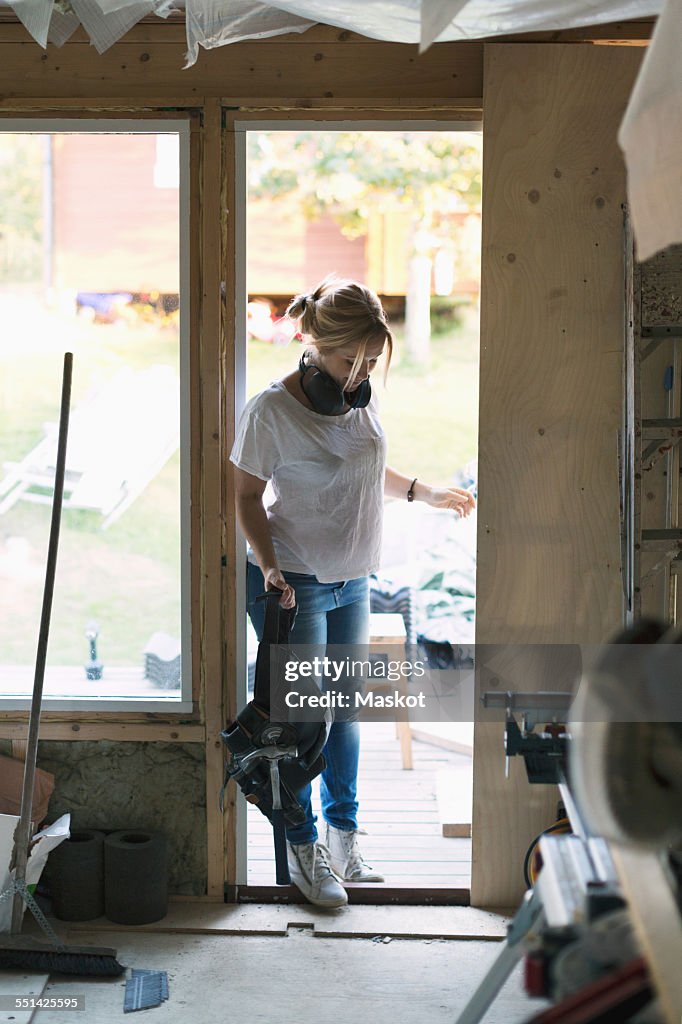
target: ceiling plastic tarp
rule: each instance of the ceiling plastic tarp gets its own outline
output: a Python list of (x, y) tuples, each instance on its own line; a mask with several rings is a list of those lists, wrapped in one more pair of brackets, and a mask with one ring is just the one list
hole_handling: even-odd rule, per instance
[(275, 0), (269, 6), (320, 22), (349, 29), (372, 38), (409, 43), (420, 43), (422, 17), (441, 31), (430, 40), (447, 41), (491, 37), (497, 35), (578, 27), (654, 15), (660, 12), (664, 0), (539, 0), (469, 0), (463, 3), (456, 0), (374, 0), (364, 3), (353, 0)]
[(50, 21), (66, 16), (81, 21), (98, 51), (102, 52), (120, 38), (134, 23), (152, 12), (164, 18), (172, 11), (186, 11), (190, 63), (194, 63), (198, 46), (211, 47), (293, 31), (303, 31), (312, 24), (323, 23), (347, 29), (375, 39), (419, 44), (423, 50), (433, 42), (492, 37), (496, 35), (573, 28), (655, 15), (661, 12), (664, 0), (372, 0), (362, 3), (357, 0), (275, 0), (266, 4), (255, 0), (0, 0), (0, 5), (11, 7), (40, 45), (46, 46)]
[(101, 54), (144, 16), (153, 13), (166, 18), (173, 10), (185, 10), (188, 48), (186, 68), (197, 62), (199, 47), (209, 48), (291, 32), (302, 32), (315, 23), (329, 24), (381, 40), (418, 44), (422, 52), (435, 41), (464, 40), (549, 30), (570, 29), (661, 14), (618, 136), (628, 168), (628, 196), (640, 260), (682, 238), (682, 0), (367, 0), (276, 0), (267, 4), (251, 0), (0, 0), (14, 11), (38, 43), (62, 45), (81, 23)]
[(256, 3), (251, 0), (186, 0), (186, 19), (188, 50), (186, 68), (192, 65), (197, 61), (199, 45), (211, 48), (247, 39), (262, 38), (292, 32), (303, 32), (314, 24), (316, 19), (305, 19), (281, 10), (270, 4)]

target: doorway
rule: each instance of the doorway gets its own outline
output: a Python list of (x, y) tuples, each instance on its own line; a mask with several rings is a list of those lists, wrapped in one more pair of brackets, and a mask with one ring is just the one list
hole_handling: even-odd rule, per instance
[[(235, 408), (237, 419), (247, 399), (294, 368), (299, 356), (294, 326), (282, 317), (295, 293), (311, 290), (328, 271), (364, 282), (380, 295), (397, 342), (386, 391), (380, 387), (381, 418), (389, 443), (388, 464), (433, 483), (476, 488), (481, 145), (480, 126), (469, 122), (235, 121), (236, 188), (236, 338)], [(361, 722), (360, 825), (369, 831), (361, 843), (368, 860), (384, 871), (386, 884), (354, 886), (352, 902), (467, 902), (470, 872), (472, 726), (467, 722), (410, 722), (408, 747), (398, 742), (394, 723)], [(386, 502), (382, 567), (371, 582), (374, 613), (401, 612), (409, 656), (425, 658), (435, 670), (472, 659), (475, 604), (475, 520), (459, 521), (435, 508), (391, 500)], [(270, 823), (239, 795), (237, 881), (245, 899), (269, 899), (283, 894), (275, 884)], [(246, 616), (243, 592), (237, 602), (237, 708), (249, 700), (257, 642)], [(238, 544), (237, 580), (244, 579), (245, 543)], [(320, 823), (319, 800), (315, 783), (313, 805)]]

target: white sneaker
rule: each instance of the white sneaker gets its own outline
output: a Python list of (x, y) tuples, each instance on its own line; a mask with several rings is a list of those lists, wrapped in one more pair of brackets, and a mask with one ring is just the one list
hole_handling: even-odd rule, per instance
[(347, 893), (332, 872), (330, 864), (329, 851), (325, 845), (319, 841), (303, 844), (292, 844), (287, 842), (288, 861), (291, 880), (311, 903), (322, 907), (333, 908), (342, 906), (348, 903)]
[(367, 834), (360, 830), (345, 831), (338, 829), (327, 822), (326, 827), (325, 842), (331, 856), (331, 865), (334, 872), (341, 881), (358, 882), (385, 882), (383, 876), (366, 863), (359, 849), (357, 838), (358, 834)]

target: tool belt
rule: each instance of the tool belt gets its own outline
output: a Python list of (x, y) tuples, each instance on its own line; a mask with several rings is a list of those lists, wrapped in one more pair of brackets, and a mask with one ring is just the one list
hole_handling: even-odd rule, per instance
[[(297, 826), (305, 821), (305, 811), (298, 798), (298, 793), (324, 770), (326, 762), (322, 753), (332, 721), (331, 711), (319, 712), (314, 721), (274, 721), (270, 709), (277, 708), (277, 717), (283, 718), (284, 697), (289, 688), (285, 678), (286, 647), (298, 608), (284, 609), (279, 604), (280, 590), (272, 590), (256, 598), (266, 602), (263, 634), (258, 649), (254, 685), (254, 698), (220, 735), (231, 755), (226, 764), (223, 791), (231, 778), (237, 783), (250, 803), (254, 803), (273, 825), (278, 884), (289, 884), (286, 856), (285, 826)], [(297, 679), (296, 692), (320, 693), (313, 679)]]

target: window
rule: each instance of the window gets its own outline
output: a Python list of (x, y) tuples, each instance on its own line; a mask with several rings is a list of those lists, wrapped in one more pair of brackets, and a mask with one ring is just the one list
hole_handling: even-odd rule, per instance
[(187, 278), (189, 123), (185, 121), (61, 120), (0, 122), (0, 314), (3, 326), (0, 348), (0, 707), (28, 708), (32, 687), (52, 495), (63, 352), (75, 353), (64, 506), (44, 691), (45, 709), (190, 710), (188, 355)]

